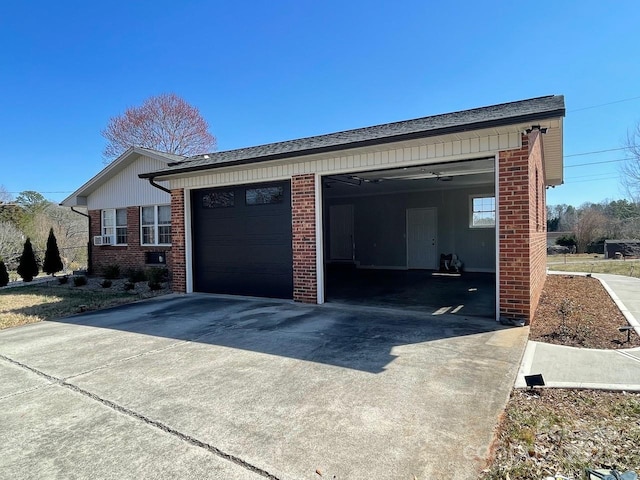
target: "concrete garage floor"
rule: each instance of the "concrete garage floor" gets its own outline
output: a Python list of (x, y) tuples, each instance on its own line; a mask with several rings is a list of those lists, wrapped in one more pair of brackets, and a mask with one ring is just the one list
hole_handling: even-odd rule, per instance
[(495, 318), (495, 274), (489, 273), (463, 272), (459, 275), (435, 272), (430, 270), (395, 270), (357, 269), (352, 266), (333, 264), (326, 267), (326, 301), (357, 305), (372, 305), (407, 308), (433, 313), (452, 313), (465, 316), (477, 316)]
[(114, 479), (140, 478), (289, 479), (380, 479), (475, 478), (492, 438), (492, 433), (513, 384), (526, 340), (527, 328), (506, 329), (487, 319), (436, 316), (378, 308), (301, 305), (283, 301), (194, 294), (174, 295), (93, 313), (0, 331), (0, 470), (6, 478), (91, 478)]

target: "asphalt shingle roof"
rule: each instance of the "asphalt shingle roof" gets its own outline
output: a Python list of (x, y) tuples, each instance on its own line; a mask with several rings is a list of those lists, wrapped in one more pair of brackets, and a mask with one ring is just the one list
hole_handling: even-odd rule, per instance
[(431, 116), (316, 136), (268, 144), (195, 156), (171, 164), (166, 168), (139, 176), (145, 178), (210, 169), (225, 166), (251, 163), (379, 144), (477, 129), (493, 127), (539, 120), (556, 116), (565, 116), (564, 96), (558, 95), (541, 97), (450, 113)]

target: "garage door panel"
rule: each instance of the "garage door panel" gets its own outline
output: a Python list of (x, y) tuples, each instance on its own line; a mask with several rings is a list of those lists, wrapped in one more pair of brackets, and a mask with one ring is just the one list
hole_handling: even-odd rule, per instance
[[(193, 264), (195, 291), (286, 298), (293, 298), (293, 285), (290, 182), (273, 183), (220, 189), (197, 190), (192, 192)], [(283, 196), (276, 199), (276, 203), (251, 205), (246, 204), (246, 189), (275, 187), (282, 188)], [(216, 201), (220, 199), (227, 204), (221, 207)]]

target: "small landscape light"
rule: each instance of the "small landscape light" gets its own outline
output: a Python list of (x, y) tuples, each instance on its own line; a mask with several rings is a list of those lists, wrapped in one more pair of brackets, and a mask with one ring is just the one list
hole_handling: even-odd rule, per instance
[(627, 338), (626, 343), (630, 343), (630, 338), (631, 332), (633, 329), (634, 328), (630, 325), (626, 325), (628, 326), (623, 326), (618, 328), (619, 331), (622, 332), (627, 332)]
[(537, 386), (545, 386), (545, 383), (542, 374), (535, 374), (533, 375), (525, 375), (524, 378), (527, 386), (532, 389)]

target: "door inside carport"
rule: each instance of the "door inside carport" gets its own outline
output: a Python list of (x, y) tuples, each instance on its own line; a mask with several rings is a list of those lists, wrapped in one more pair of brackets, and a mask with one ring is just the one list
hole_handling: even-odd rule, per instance
[(291, 207), (291, 192), (290, 181), (193, 190), (191, 196), (192, 213), (193, 279), (194, 291), (278, 298), (292, 298), (293, 288)]

